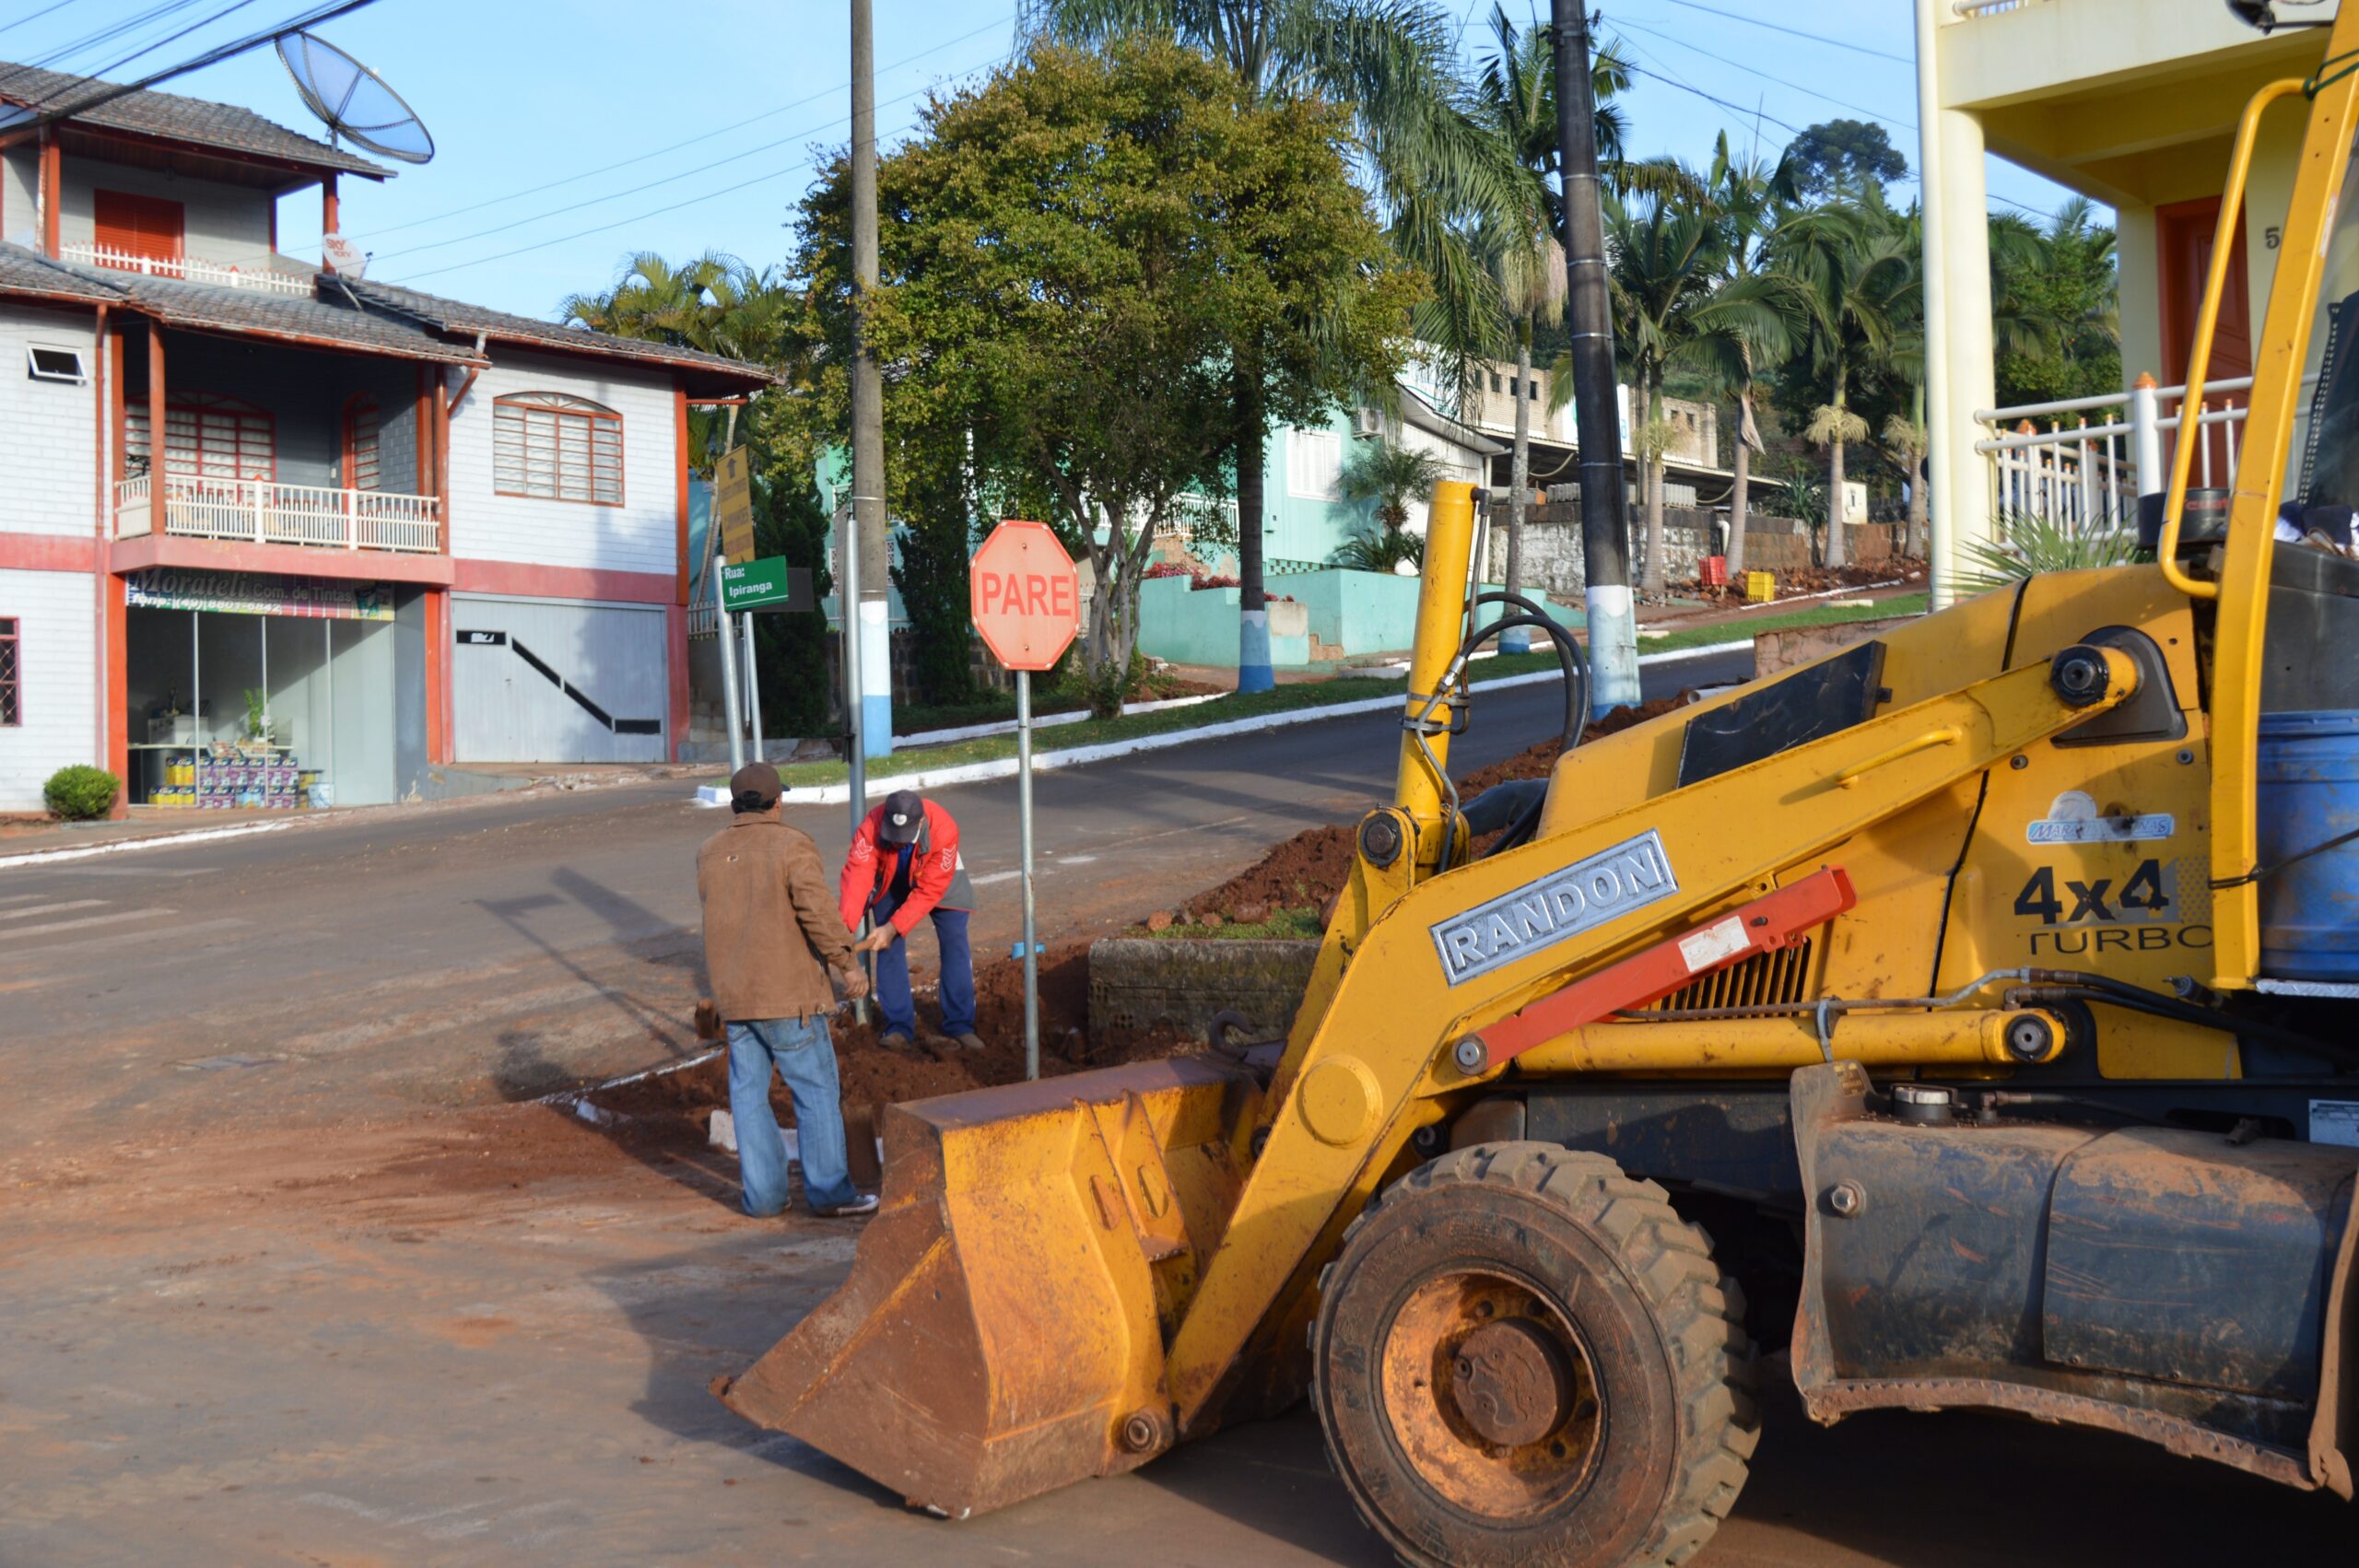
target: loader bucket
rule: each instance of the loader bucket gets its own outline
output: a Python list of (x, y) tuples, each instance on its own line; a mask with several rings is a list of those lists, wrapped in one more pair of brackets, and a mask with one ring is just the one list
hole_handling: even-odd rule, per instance
[(1163, 1381), (1166, 1340), (1233, 1208), (1239, 1181), (1226, 1140), (1253, 1094), (1249, 1085), (1202, 1062), (1181, 1058), (980, 1091), (890, 1107), (885, 1119), (886, 1178), (880, 1211), (863, 1234), (848, 1280), (749, 1370), (720, 1389), (726, 1404), (756, 1423), (787, 1432), (924, 1507), (956, 1517), (1004, 1505), (1081, 1479), (1130, 1469), (1169, 1445), (1172, 1426)]

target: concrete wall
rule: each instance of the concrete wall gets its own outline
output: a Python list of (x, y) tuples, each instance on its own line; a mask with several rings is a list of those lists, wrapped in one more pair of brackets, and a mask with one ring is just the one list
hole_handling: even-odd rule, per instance
[[(1415, 578), (1332, 568), (1271, 579), (1271, 592), (1291, 598), (1270, 602), (1274, 663), (1285, 668), (1409, 649), (1414, 642), (1419, 579)], [(1160, 578), (1141, 585), (1141, 647), (1147, 654), (1193, 665), (1233, 662), (1237, 653), (1238, 590), (1193, 590), (1183, 578)], [(1542, 605), (1568, 625), (1580, 625), (1580, 615), (1542, 594)], [(1495, 606), (1485, 610), (1484, 623), (1499, 617)]]
[[(672, 574), (676, 570), (676, 450), (672, 384), (668, 374), (494, 348), (495, 363), (484, 371), (452, 417), (452, 554), (456, 556), (601, 570)], [(616, 507), (497, 495), (494, 481), (494, 405), (501, 395), (539, 391), (587, 398), (619, 413), (623, 422), (624, 503)]]
[(95, 676), (95, 586), (88, 572), (0, 569), (0, 616), (18, 621), (22, 693), (21, 724), (0, 728), (0, 812), (42, 811), (41, 784), (59, 767), (76, 764), (105, 764), (97, 754)]
[[(1233, 588), (1193, 591), (1188, 578), (1152, 579), (1141, 584), (1139, 647), (1146, 654), (1181, 663), (1234, 666), (1238, 655), (1240, 590)], [(1308, 612), (1302, 604), (1273, 600), (1268, 604), (1272, 662), (1276, 667), (1302, 668), (1310, 662)], [(1272, 582), (1273, 591), (1286, 591), (1280, 580)]]

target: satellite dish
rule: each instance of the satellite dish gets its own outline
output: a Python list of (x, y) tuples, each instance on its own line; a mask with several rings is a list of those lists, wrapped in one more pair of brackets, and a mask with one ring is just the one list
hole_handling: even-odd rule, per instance
[(368, 256), (353, 240), (341, 234), (329, 234), (323, 238), (323, 257), (330, 271), (348, 277), (360, 278), (365, 276)]
[(338, 135), (369, 150), (403, 162), (423, 165), (434, 157), (434, 141), (417, 116), (379, 76), (338, 48), (308, 32), (299, 31), (278, 37), (276, 46), (308, 109), (330, 128), (332, 140)]

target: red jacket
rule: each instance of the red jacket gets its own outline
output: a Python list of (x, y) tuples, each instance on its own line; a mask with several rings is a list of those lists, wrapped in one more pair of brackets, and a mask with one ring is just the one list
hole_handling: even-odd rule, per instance
[[(910, 895), (896, 909), (889, 922), (904, 938), (937, 907), (969, 910), (973, 907), (972, 890), (960, 860), (958, 827), (951, 814), (930, 799), (923, 802), (925, 818), (913, 849)], [(898, 862), (898, 847), (880, 845), (879, 833), (886, 808), (881, 804), (866, 814), (851, 842), (840, 878), (840, 910), (847, 926), (853, 930), (886, 894)]]

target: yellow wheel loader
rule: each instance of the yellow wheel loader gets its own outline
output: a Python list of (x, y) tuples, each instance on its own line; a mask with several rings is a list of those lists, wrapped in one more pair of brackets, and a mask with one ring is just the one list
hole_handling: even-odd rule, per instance
[(2197, 341), (2208, 345), (2258, 123), (2273, 108), (2308, 123), (2253, 379), (2243, 457), (2224, 526), (2183, 527), (2192, 440), (2179, 441), (2151, 563), (2036, 576), (1563, 755), (1539, 813), (1475, 849), (1446, 768), (1473, 647), (1506, 624), (1466, 589), (1477, 508), (1464, 486), (1436, 495), (1395, 800), (1358, 824), (1356, 862), (1285, 1040), (893, 1107), (884, 1199), (843, 1286), (722, 1393), (748, 1419), (790, 1432), (922, 1506), (954, 1518), (1145, 1464), (1169, 1446), (1309, 1396), (1342, 1484), (1399, 1557), (1411, 1564), (1674, 1564), (1698, 1550), (1737, 1499), (1756, 1439), (1755, 1347), (1784, 1344), (1807, 1413), (1826, 1423), (1875, 1408), (1979, 1408), (2112, 1429), (2286, 1483), (2351, 1496), (2359, 1431), (2359, 561), (2278, 538), (2280, 512), (2346, 544), (2359, 482), (2358, 181), (2351, 180), (2359, 9), (2345, 8), (2311, 77), (2266, 88), (2243, 117)]

